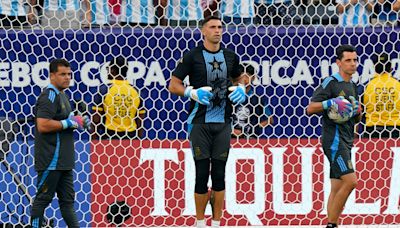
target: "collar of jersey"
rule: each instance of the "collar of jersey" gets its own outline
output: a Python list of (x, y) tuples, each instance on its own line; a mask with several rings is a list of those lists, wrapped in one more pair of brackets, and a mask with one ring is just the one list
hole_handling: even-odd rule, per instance
[(53, 84), (49, 84), (47, 88), (52, 89), (56, 92), (57, 96), (60, 92)]
[(130, 83), (126, 80), (111, 80), (111, 83), (114, 84), (119, 84), (117, 85), (124, 84), (128, 84)]
[(338, 73), (336, 73), (331, 76), (335, 78), (339, 81), (337, 82), (343, 82), (344, 80), (340, 74)]
[(222, 47), (220, 44), (220, 49), (216, 51), (211, 51), (205, 48), (204, 44), (202, 44), (202, 49), (210, 53), (217, 53), (221, 51)]

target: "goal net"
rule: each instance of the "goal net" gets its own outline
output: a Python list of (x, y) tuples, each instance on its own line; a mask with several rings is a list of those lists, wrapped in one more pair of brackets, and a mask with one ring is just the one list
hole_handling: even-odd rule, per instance
[[(80, 5), (70, 1), (56, 9), (46, 0), (30, 8), (30, 2), (17, 10), (20, 1), (5, 0), (0, 3), (1, 24), (0, 33), (0, 137), (1, 141), (0, 204), (0, 224), (28, 224), (32, 199), (36, 192), (37, 173), (34, 169), (34, 105), (43, 88), (49, 84), (48, 62), (56, 58), (66, 58), (71, 64), (73, 79), (70, 88), (66, 90), (74, 110), (94, 116), (93, 107), (97, 107), (97, 98), (101, 97), (101, 87), (110, 83), (107, 77), (109, 61), (116, 56), (125, 56), (128, 62), (127, 80), (140, 94), (141, 106), (135, 118), (140, 120), (139, 128), (143, 134), (130, 139), (112, 138), (99, 130), (102, 123), (96, 123), (94, 129), (99, 138), (92, 138), (88, 132), (75, 131), (75, 182), (76, 198), (75, 207), (81, 227), (130, 226), (193, 226), (195, 222), (194, 189), (194, 165), (187, 135), (188, 99), (171, 95), (167, 88), (172, 73), (183, 54), (202, 42), (201, 30), (197, 27), (202, 14), (221, 13), (226, 24), (221, 44), (237, 52), (242, 62), (250, 63), (255, 69), (257, 76), (253, 86), (257, 92), (252, 95), (262, 97), (269, 112), (257, 116), (259, 122), (269, 119), (257, 137), (232, 137), (232, 145), (226, 170), (226, 198), (221, 225), (229, 226), (303, 226), (322, 225), (326, 223), (326, 206), (330, 190), (329, 164), (323, 154), (319, 138), (321, 133), (321, 116), (307, 116), (305, 111), (313, 92), (323, 79), (339, 70), (335, 62), (335, 49), (342, 44), (351, 44), (357, 47), (359, 66), (353, 80), (358, 86), (361, 102), (366, 87), (374, 75), (373, 54), (384, 52), (391, 57), (393, 78), (400, 79), (400, 29), (389, 22), (380, 27), (379, 17), (370, 15), (375, 24), (362, 27), (341, 27), (335, 4), (316, 1), (298, 1), (268, 5), (251, 1), (252, 7), (237, 18), (228, 9), (237, 7), (236, 1), (221, 1), (219, 6), (211, 1), (189, 6), (190, 11), (200, 11), (200, 16), (178, 14), (187, 8), (175, 3), (184, 1), (155, 1), (155, 7), (148, 1), (149, 6), (135, 5), (137, 1), (83, 1)], [(357, 188), (350, 196), (341, 218), (341, 225), (387, 225), (400, 223), (399, 207), (400, 189), (400, 150), (398, 137), (363, 137), (367, 127), (364, 119), (359, 125), (352, 154), (353, 163), (359, 180)], [(398, 104), (398, 91), (375, 91), (370, 96), (378, 96), (384, 108)], [(46, 210), (46, 218), (52, 219), (56, 227), (66, 227), (55, 199)], [(238, 118), (246, 122), (254, 108), (237, 110)], [(145, 16), (134, 17), (138, 12), (146, 11)], [(23, 14), (30, 11), (29, 19)], [(102, 113), (101, 122), (107, 117)], [(207, 215), (212, 214), (208, 205)]]

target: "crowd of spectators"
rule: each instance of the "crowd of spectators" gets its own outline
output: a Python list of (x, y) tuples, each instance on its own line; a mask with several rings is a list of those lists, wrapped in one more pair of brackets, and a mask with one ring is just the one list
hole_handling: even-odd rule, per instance
[(400, 0), (225, 0), (131, 0), (1, 0), (0, 5), (0, 26), (4, 27), (17, 26), (37, 26), (47, 29), (76, 29), (88, 27), (117, 26), (131, 25), (154, 26), (158, 25), (165, 26), (196, 26), (206, 16), (211, 14), (220, 16), (224, 21), (226, 25), (273, 25), (277, 26), (300, 25), (337, 25), (345, 27), (361, 27), (378, 25), (383, 26), (397, 26), (399, 20)]

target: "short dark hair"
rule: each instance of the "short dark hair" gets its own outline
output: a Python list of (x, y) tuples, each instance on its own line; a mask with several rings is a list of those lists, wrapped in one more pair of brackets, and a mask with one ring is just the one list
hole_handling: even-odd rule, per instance
[(50, 62), (50, 64), (49, 69), (50, 73), (54, 73), (58, 71), (58, 68), (59, 66), (70, 67), (70, 63), (67, 60), (63, 59), (55, 59)]
[(341, 60), (343, 57), (343, 53), (346, 52), (357, 52), (356, 48), (354, 46), (350, 45), (345, 44), (347, 45), (342, 45), (337, 48), (336, 51), (336, 55), (338, 60)]
[(380, 53), (382, 54), (374, 54), (371, 58), (374, 64), (375, 72), (379, 74), (386, 72), (390, 73), (392, 69), (392, 65), (388, 54), (384, 53)]
[(242, 73), (246, 73), (250, 75), (254, 75), (255, 74), (255, 70), (254, 66), (249, 63), (240, 63), (239, 70)]
[(128, 69), (127, 59), (121, 56), (117, 56), (119, 57), (114, 58), (110, 61), (110, 65), (109, 66), (111, 70), (115, 75), (115, 76), (119, 75), (125, 78), (126, 78), (127, 73)]
[(201, 21), (201, 27), (202, 27), (211, 20), (217, 20), (221, 21), (221, 18), (217, 16), (213, 15), (211, 15), (205, 18), (205, 19)]

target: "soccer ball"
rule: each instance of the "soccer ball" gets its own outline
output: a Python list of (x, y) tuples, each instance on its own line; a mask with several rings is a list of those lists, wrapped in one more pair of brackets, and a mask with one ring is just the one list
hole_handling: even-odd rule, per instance
[[(350, 120), (351, 116), (351, 112), (341, 111), (338, 110), (338, 106), (335, 102), (328, 110), (328, 117), (334, 122), (340, 124), (342, 124)], [(351, 104), (348, 100), (343, 98), (342, 101), (346, 103)]]

